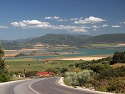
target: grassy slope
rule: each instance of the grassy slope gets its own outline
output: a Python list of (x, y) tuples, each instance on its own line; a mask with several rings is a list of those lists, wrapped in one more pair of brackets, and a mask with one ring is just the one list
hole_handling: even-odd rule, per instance
[[(48, 69), (49, 68), (55, 68), (59, 67), (57, 68), (67, 67), (68, 65), (76, 63), (77, 62), (71, 61), (60, 61), (62, 60), (58, 61), (60, 60), (56, 61), (52, 61), (46, 62), (31, 60), (33, 61), (19, 60), (12, 60), (14, 61), (10, 60), (5, 62), (8, 64), (6, 65), (9, 65), (10, 70), (13, 71), (19, 71), (23, 72), (24, 69), (26, 69), (26, 71), (44, 71)], [(81, 61), (76, 61), (79, 62)], [(29, 64), (31, 65), (28, 65)]]
[(125, 41), (125, 34), (104, 34), (106, 35), (101, 35), (92, 37), (86, 40), (86, 43), (91, 43), (89, 44), (98, 43), (124, 43)]

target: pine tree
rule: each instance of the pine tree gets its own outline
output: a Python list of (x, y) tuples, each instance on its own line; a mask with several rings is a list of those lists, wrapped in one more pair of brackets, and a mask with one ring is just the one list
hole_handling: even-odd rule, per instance
[(2, 57), (4, 56), (4, 52), (2, 48), (0, 46), (0, 71), (4, 71), (5, 69), (5, 63)]
[(2, 48), (1, 47), (0, 45), (0, 82), (6, 82), (10, 80), (10, 76), (7, 72), (6, 69), (6, 65), (3, 58), (4, 54), (4, 52)]

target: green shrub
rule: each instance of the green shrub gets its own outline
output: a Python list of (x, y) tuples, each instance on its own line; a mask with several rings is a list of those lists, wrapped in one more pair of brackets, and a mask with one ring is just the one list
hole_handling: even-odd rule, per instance
[(67, 72), (66, 71), (65, 76), (64, 82), (68, 84), (66, 85), (74, 86), (78, 85), (77, 74), (76, 72)]
[(10, 75), (9, 75), (6, 73), (4, 73), (0, 72), (0, 82), (6, 82), (10, 80)]
[(76, 86), (82, 86), (86, 83), (89, 83), (91, 78), (92, 71), (90, 70), (85, 70), (83, 71), (78, 73), (74, 72), (66, 72), (65, 75), (64, 79), (65, 83), (69, 84), (67, 85)]
[(90, 72), (92, 71), (88, 70), (84, 70), (83, 72), (78, 73), (77, 77), (79, 84), (79, 86), (81, 86), (85, 84), (85, 83), (89, 83), (90, 81)]

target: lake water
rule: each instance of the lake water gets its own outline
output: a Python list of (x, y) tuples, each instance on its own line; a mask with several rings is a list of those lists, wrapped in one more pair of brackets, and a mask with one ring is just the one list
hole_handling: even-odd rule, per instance
[(76, 53), (74, 54), (61, 55), (49, 56), (34, 56), (20, 57), (10, 58), (6, 58), (6, 60), (14, 59), (29, 58), (38, 59), (36, 60), (41, 59), (49, 58), (62, 57), (69, 57), (82, 56), (86, 56), (99, 55), (114, 54), (114, 52), (119, 51), (125, 51), (125, 47), (121, 47), (117, 48), (112, 48), (104, 49), (90, 48), (88, 50), (88, 48), (73, 50), (58, 50), (61, 52), (71, 52), (71, 51)]

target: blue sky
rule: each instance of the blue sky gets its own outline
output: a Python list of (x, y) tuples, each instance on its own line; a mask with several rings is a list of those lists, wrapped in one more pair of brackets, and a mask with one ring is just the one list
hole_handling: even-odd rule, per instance
[(104, 34), (121, 33), (125, 33), (125, 0), (0, 0), (0, 39), (5, 40), (26, 39), (24, 38), (37, 37), (42, 36), (49, 33), (58, 33), (58, 34), (62, 33), (71, 34), (75, 34), (92, 35), (92, 36)]

